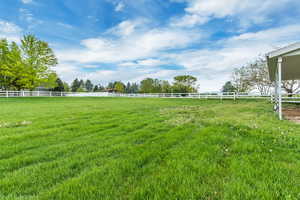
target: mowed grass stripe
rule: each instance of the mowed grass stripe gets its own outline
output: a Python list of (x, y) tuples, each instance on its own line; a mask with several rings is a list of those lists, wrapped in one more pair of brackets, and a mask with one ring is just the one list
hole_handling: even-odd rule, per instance
[[(128, 130), (121, 128), (115, 127), (117, 128), (105, 129), (100, 131), (94, 127), (87, 131), (89, 132), (82, 131), (83, 134), (79, 136), (71, 135), (67, 135), (70, 137), (62, 140), (59, 139), (52, 142), (47, 145), (42, 145), (35, 148), (31, 148), (26, 150), (22, 149), (20, 151), (15, 157), (11, 157), (14, 162), (16, 168), (18, 165), (18, 168), (23, 167), (21, 164), (23, 158), (25, 161), (25, 165), (33, 164), (41, 159), (48, 161), (55, 155), (65, 156), (64, 153), (73, 153), (76, 149), (80, 149), (80, 147), (87, 145), (92, 141), (97, 141), (97, 143), (101, 144), (105, 141), (112, 139), (118, 142), (117, 136), (121, 137), (121, 142), (122, 140), (126, 141), (126, 137), (123, 135), (128, 134)], [(140, 129), (144, 129), (147, 121), (143, 120), (140, 124), (136, 124), (136, 125), (132, 127), (136, 130), (133, 133), (138, 131)], [(6, 160), (0, 160), (1, 165), (0, 169), (7, 168), (12, 169), (11, 162), (6, 163)], [(36, 159), (32, 160), (28, 160), (28, 155), (30, 155), (37, 151), (38, 150), (40, 156)], [(48, 153), (49, 152), (53, 152), (53, 155), (43, 156), (42, 152)], [(72, 149), (68, 149), (60, 151), (69, 145), (72, 145)], [(150, 120), (148, 123), (153, 126), (154, 121)], [(49, 137), (44, 139), (49, 142)]]
[[(80, 121), (74, 123), (74, 125), (61, 127), (58, 130), (57, 128), (45, 129), (40, 130), (37, 134), (35, 131), (31, 131), (27, 134), (17, 138), (14, 137), (0, 140), (1, 145), (3, 148), (3, 150), (0, 154), (0, 158), (2, 158), (1, 154), (5, 154), (7, 156), (9, 153), (5, 151), (5, 147), (12, 148), (14, 154), (21, 152), (27, 149), (33, 149), (38, 148), (45, 145), (45, 143), (52, 145), (50, 143), (57, 144), (57, 142), (61, 142), (72, 139), (71, 140), (82, 137), (87, 137), (91, 133), (97, 134), (102, 131), (106, 132), (112, 129), (123, 129), (119, 131), (129, 131), (129, 129), (134, 130), (140, 128), (136, 126), (140, 126), (144, 124), (146, 119), (144, 119), (141, 125), (131, 124), (129, 127), (121, 123), (117, 119), (113, 122), (104, 124), (97, 124), (92, 121), (88, 121), (91, 122), (82, 127), (80, 125)], [(124, 120), (122, 121), (126, 123), (130, 122), (130, 118), (128, 121)], [(152, 118), (149, 124), (154, 122)], [(122, 124), (121, 128), (118, 127)], [(89, 124), (93, 124), (90, 127)], [(38, 141), (37, 143), (34, 141)]]
[[(72, 159), (74, 158), (70, 157), (70, 161), (66, 162), (69, 164), (73, 163), (72, 162), (74, 160), (76, 164), (78, 161), (78, 160), (83, 161), (79, 164), (85, 164), (87, 160), (89, 163), (93, 163), (92, 159), (89, 156), (93, 154), (87, 154), (83, 153), (81, 158), (77, 157), (78, 155), (82, 155), (80, 154), (75, 154), (76, 158)], [(34, 180), (35, 174), (35, 172), (33, 171), (30, 172), (30, 178), (29, 176), (28, 180)], [(147, 135), (143, 134), (138, 137), (135, 135), (129, 135), (127, 136), (132, 137), (131, 139), (135, 138), (140, 139), (141, 136), (145, 136), (148, 137)], [(124, 143), (123, 146), (124, 149), (128, 148), (128, 145), (132, 145), (133, 144)], [(10, 183), (13, 179), (13, 177), (9, 176), (4, 179), (4, 183), (5, 181), (5, 179), (10, 180)], [(57, 163), (58, 166), (65, 165), (66, 160), (62, 160), (63, 163), (61, 164)], [(46, 167), (49, 165), (50, 169), (51, 169), (53, 165), (52, 163), (48, 164), (47, 162)], [(40, 165), (38, 169), (43, 168), (41, 169), (45, 170), (45, 167), (41, 166)], [(45, 184), (45, 182), (38, 184), (39, 188), (41, 185), (41, 184)], [(119, 148), (122, 149), (121, 146), (123, 144), (116, 144), (119, 145)], [(33, 166), (28, 169), (36, 168), (37, 167)], [(27, 173), (23, 171), (22, 171), (19, 173)], [(5, 185), (0, 185), (4, 188), (5, 188)], [(121, 151), (124, 152), (128, 152), (128, 150), (126, 151)], [(30, 195), (26, 193), (25, 195)], [(15, 175), (15, 174), (16, 173), (12, 174)], [(18, 189), (15, 190), (18, 191)], [(133, 141), (135, 140), (130, 140)], [(157, 140), (160, 141), (162, 140)], [(62, 173), (64, 172), (63, 170)], [(39, 173), (38, 171), (37, 174)], [(166, 149), (166, 146), (165, 147)]]
[[(75, 193), (79, 195), (82, 193), (80, 183), (86, 183), (86, 186), (97, 189), (97, 181), (102, 181), (105, 183), (105, 187), (98, 188), (99, 191), (93, 195), (84, 196), (84, 198), (96, 198), (96, 196), (103, 198), (112, 198), (107, 190), (112, 187), (115, 182), (121, 182), (117, 186), (117, 191), (122, 191), (128, 189), (125, 185), (131, 187), (133, 183), (131, 181), (138, 181), (143, 178), (143, 176), (147, 175), (147, 170), (151, 169), (155, 170), (168, 154), (168, 152), (175, 148), (180, 144), (192, 138), (188, 136), (193, 132), (191, 127), (191, 132), (179, 131), (171, 131), (160, 136), (151, 138), (144, 143), (139, 143), (135, 145), (131, 145), (128, 150), (121, 153), (119, 158), (112, 160), (104, 166), (98, 167), (93, 169), (88, 173), (83, 176), (77, 177), (66, 182), (53, 189), (54, 193), (58, 195), (61, 198), (70, 198), (69, 194), (70, 190), (78, 191)], [(48, 198), (57, 198), (57, 196), (52, 196), (53, 192), (50, 191), (50, 197), (49, 194), (43, 194)], [(113, 194), (117, 197), (121, 198), (124, 194), (118, 192)], [(112, 169), (114, 173), (106, 175), (108, 169)], [(74, 200), (80, 196), (74, 196)], [(94, 181), (90, 182), (90, 180), (95, 179), (96, 183)]]

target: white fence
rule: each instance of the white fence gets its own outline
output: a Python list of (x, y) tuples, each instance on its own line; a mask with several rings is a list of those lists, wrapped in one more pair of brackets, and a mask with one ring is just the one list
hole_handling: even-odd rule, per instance
[(5, 98), (12, 97), (128, 97), (151, 98), (188, 98), (211, 99), (234, 99), (232, 100), (241, 99), (269, 99), (272, 97), (267, 95), (265, 96), (253, 93), (254, 94), (248, 93), (220, 93), (216, 92), (212, 93), (134, 93), (130, 94), (120, 93), (96, 92), (64, 92), (42, 91), (0, 91), (0, 97), (7, 97)]

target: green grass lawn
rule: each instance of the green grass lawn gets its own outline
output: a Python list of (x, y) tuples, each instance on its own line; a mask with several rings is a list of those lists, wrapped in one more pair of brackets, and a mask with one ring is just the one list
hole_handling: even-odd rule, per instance
[(177, 199), (300, 199), (300, 125), (287, 121), (278, 121), (272, 110), (272, 105), (266, 101), (230, 101), (187, 99), (155, 99), (109, 98), (3, 98), (0, 101), (0, 199), (77, 199), (160, 199), (164, 200)]

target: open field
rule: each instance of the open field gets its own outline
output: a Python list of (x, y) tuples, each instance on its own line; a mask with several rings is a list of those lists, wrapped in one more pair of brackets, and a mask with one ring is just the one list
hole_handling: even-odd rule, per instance
[(0, 199), (172, 199), (300, 199), (300, 125), (287, 121), (278, 121), (271, 104), (266, 101), (231, 101), (187, 99), (145, 99), (123, 98), (5, 98), (0, 100)]

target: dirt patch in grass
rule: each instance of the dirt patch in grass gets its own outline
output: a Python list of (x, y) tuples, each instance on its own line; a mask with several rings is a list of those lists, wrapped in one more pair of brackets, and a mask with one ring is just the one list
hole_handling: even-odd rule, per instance
[(283, 115), (286, 119), (300, 124), (300, 108), (284, 108), (283, 111)]

